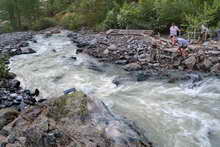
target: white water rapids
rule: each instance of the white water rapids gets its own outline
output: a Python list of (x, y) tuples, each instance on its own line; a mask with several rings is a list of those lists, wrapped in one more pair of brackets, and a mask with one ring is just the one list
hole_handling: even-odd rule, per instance
[[(146, 131), (146, 134), (150, 141), (153, 141), (154, 145), (158, 147), (220, 147), (220, 79), (210, 77), (203, 80), (201, 85), (192, 89), (186, 87), (191, 83), (170, 84), (163, 81), (158, 81), (132, 82), (134, 81), (127, 82), (117, 88), (112, 82), (115, 77), (126, 74), (126, 72), (113, 65), (99, 63), (94, 59), (85, 55), (75, 55), (76, 48), (66, 36), (68, 32), (64, 31), (60, 34), (57, 34), (45, 39), (42, 35), (36, 35), (35, 38), (38, 43), (30, 43), (30, 47), (34, 49), (38, 53), (27, 55), (20, 55), (12, 58), (10, 67), (12, 72), (17, 73), (17, 78), (21, 81), (24, 88), (33, 89), (38, 88), (41, 93), (41, 97), (46, 98), (52, 98), (63, 94), (63, 91), (74, 87), (83, 91), (89, 95), (100, 99), (108, 105), (112, 111), (122, 115), (135, 122)], [(94, 64), (101, 68), (104, 72), (95, 71), (88, 68), (90, 64)], [(76, 61), (70, 57), (77, 57)]]

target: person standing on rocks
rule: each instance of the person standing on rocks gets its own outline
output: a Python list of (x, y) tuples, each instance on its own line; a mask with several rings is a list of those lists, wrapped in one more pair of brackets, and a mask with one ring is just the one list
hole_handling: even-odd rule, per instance
[(185, 56), (184, 57), (188, 56), (187, 50), (188, 44), (189, 46), (189, 41), (185, 40), (187, 39), (182, 38), (178, 38), (174, 37), (176, 38), (173, 37), (170, 39), (174, 38), (175, 45), (176, 44), (179, 46), (177, 50), (177, 52), (181, 54), (181, 56)]
[(201, 27), (201, 32), (200, 36), (199, 43), (202, 43), (207, 40), (209, 34), (209, 30), (206, 26), (202, 24)]
[(175, 45), (175, 39), (177, 36), (178, 31), (180, 34), (180, 30), (173, 22), (172, 25), (170, 28), (170, 36), (172, 43), (172, 45)]

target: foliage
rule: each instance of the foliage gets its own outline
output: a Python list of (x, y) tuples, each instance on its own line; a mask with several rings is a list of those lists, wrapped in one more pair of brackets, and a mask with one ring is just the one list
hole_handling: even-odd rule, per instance
[(38, 19), (39, 15), (40, 1), (38, 0), (1, 0), (0, 3), (0, 10), (2, 14), (1, 16), (6, 19), (9, 20), (11, 25), (14, 30), (17, 30), (22, 29), (22, 25), (25, 23), (29, 24), (30, 25)]
[(42, 18), (39, 20), (34, 24), (30, 28), (37, 31), (39, 30), (46, 29), (47, 28), (56, 26), (57, 23), (56, 22), (53, 18), (45, 17), (46, 18)]
[(48, 1), (40, 0), (0, 0), (0, 20), (8, 20), (10, 23), (10, 27), (7, 26), (9, 31), (12, 27), (15, 30), (21, 30), (25, 28), (35, 28), (39, 29), (49, 27), (55, 24), (52, 18), (56, 17), (57, 15), (62, 16), (58, 20), (60, 24), (69, 29), (80, 29), (81, 27), (100, 29), (120, 28), (127, 29), (152, 29), (158, 31), (167, 31), (171, 23), (175, 23), (178, 25), (184, 25), (188, 30), (197, 29), (199, 28), (201, 24), (205, 24), (211, 27), (216, 27), (220, 18), (220, 4), (219, 0), (46, 0)]
[(0, 60), (0, 79), (2, 79), (6, 77), (7, 77), (8, 73), (9, 73), (9, 69), (7, 65), (5, 63), (7, 59), (6, 57), (1, 57)]
[(213, 21), (215, 20), (215, 13), (216, 15), (218, 11), (218, 7), (212, 5), (208, 5), (208, 4), (209, 3), (205, 2), (202, 10), (199, 11), (195, 14), (186, 14), (186, 20), (187, 24), (189, 24), (191, 25), (188, 25), (188, 29), (195, 32), (199, 29), (202, 24), (208, 25), (209, 24)]

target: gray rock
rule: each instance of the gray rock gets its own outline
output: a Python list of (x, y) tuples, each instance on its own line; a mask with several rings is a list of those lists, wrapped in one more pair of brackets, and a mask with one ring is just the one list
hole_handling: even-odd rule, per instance
[(14, 135), (10, 135), (9, 137), (8, 135), (8, 139), (7, 142), (11, 144), (14, 144), (16, 141), (17, 140), (15, 136)]
[(124, 66), (123, 68), (128, 71), (137, 71), (142, 69), (141, 65), (140, 65), (137, 63), (131, 63), (129, 64)]
[(117, 46), (115, 44), (111, 44), (108, 48), (110, 50), (117, 50)]
[(195, 64), (196, 64), (196, 57), (192, 55), (192, 56), (189, 57), (185, 60), (183, 62), (187, 67), (187, 68), (192, 70), (193, 69)]
[(33, 50), (34, 49), (28, 48), (22, 48), (22, 54), (32, 54), (37, 52)]
[(116, 63), (115, 64), (125, 65), (129, 63), (128, 62), (127, 60), (118, 60), (114, 62)]
[(108, 55), (109, 54), (109, 50), (107, 49), (106, 48), (103, 52), (104, 55)]
[(220, 73), (220, 63), (218, 63), (214, 65), (211, 69), (212, 72), (216, 73)]

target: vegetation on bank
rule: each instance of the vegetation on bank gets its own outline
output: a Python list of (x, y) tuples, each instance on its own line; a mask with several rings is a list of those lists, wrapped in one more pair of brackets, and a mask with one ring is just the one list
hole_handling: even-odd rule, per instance
[(1, 28), (5, 31), (24, 30), (32, 29), (34, 30), (38, 30), (57, 25), (60, 25), (72, 30), (84, 28), (88, 28), (96, 30), (104, 30), (112, 28), (131, 29), (152, 29), (158, 31), (165, 31), (172, 22), (182, 26), (183, 29), (193, 30), (198, 29), (204, 23), (214, 30), (220, 27), (220, 5), (219, 0), (79, 0), (7, 0), (0, 0), (0, 16), (1, 22), (4, 22)]
[(8, 61), (8, 57), (3, 56), (5, 57), (0, 57), (0, 81), (5, 78), (8, 77), (9, 73), (9, 69), (7, 65), (6, 64), (7, 59)]

